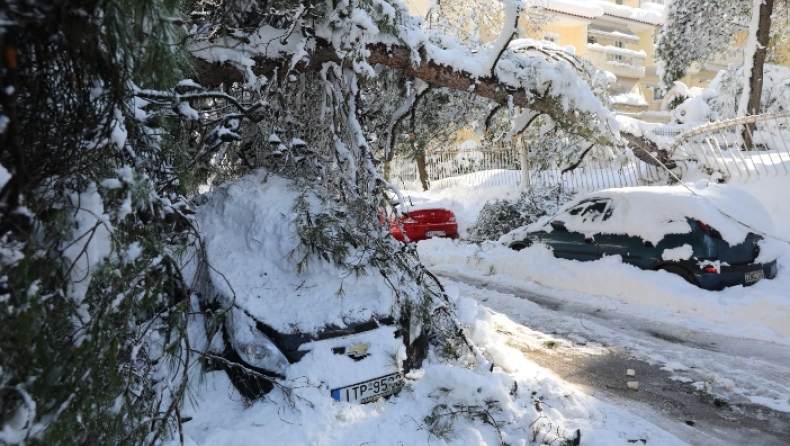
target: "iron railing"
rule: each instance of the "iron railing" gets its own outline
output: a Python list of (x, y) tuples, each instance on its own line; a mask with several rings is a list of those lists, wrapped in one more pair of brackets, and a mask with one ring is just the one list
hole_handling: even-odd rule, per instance
[[(529, 166), (530, 154), (522, 160), (522, 143), (517, 142), (492, 148), (459, 149), (455, 148), (437, 149), (426, 154), (427, 179), (431, 188), (444, 188), (457, 185), (475, 188), (479, 187), (502, 186), (518, 187), (525, 183), (534, 186), (561, 186), (578, 192), (617, 187), (626, 187), (664, 183), (670, 175), (662, 168), (647, 164), (631, 155), (615, 156), (611, 150), (601, 149), (589, 156), (574, 170), (563, 173), (558, 166)], [(679, 170), (674, 174), (680, 176), (692, 169), (699, 169), (720, 181), (736, 178), (745, 180), (790, 174), (790, 113), (758, 115), (721, 121), (696, 126), (680, 125), (667, 125), (656, 128), (652, 133), (665, 140), (672, 159), (677, 162)], [(420, 184), (416, 163), (413, 159), (397, 157), (390, 163), (390, 179), (405, 188), (419, 188)], [(753, 143), (749, 151), (744, 145), (744, 133)], [(528, 163), (526, 172), (522, 171), (522, 163)]]

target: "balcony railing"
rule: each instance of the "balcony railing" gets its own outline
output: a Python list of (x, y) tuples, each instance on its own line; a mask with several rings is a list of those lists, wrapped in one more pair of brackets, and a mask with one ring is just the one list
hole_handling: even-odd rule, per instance
[(643, 51), (635, 51), (608, 45), (592, 44), (588, 44), (587, 49), (588, 53), (587, 57), (597, 68), (611, 72), (619, 77), (633, 77), (640, 78), (645, 76), (645, 60), (646, 56)]

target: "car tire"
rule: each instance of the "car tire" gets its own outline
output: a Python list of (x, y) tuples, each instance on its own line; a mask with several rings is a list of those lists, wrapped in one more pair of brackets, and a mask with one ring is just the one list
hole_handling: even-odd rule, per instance
[(509, 248), (515, 250), (515, 251), (519, 251), (528, 247), (532, 245), (532, 243), (528, 241), (521, 241), (519, 242), (514, 242), (509, 245)]
[(692, 273), (684, 268), (672, 265), (666, 265), (659, 268), (659, 269), (679, 276), (689, 283), (695, 286), (699, 287), (699, 283)]

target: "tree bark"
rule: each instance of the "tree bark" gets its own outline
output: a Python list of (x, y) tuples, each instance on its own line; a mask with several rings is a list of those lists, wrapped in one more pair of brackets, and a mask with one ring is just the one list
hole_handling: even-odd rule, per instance
[[(770, 39), (771, 16), (773, 10), (774, 0), (764, 0), (759, 9), (759, 22), (757, 32), (757, 45), (753, 58), (749, 87), (749, 97), (746, 111), (747, 115), (753, 115), (759, 113), (763, 83), (764, 71), (764, 66), (767, 53), (767, 49)], [(742, 134), (745, 150), (753, 150), (754, 146), (753, 136), (755, 129), (755, 123), (750, 123), (745, 125)]]
[(628, 133), (621, 133), (621, 137), (626, 141), (634, 154), (637, 158), (646, 163), (658, 167), (665, 166), (670, 169), (675, 168), (676, 164), (674, 160), (670, 159), (669, 155), (666, 151), (660, 150), (655, 143), (643, 137), (639, 137)]
[(426, 160), (425, 153), (424, 151), (417, 154), (416, 160), (418, 171), (419, 177), (423, 191), (427, 191), (430, 186), (426, 166)]
[[(567, 113), (558, 97), (548, 96), (515, 88), (502, 82), (495, 76), (475, 77), (470, 73), (437, 63), (431, 60), (423, 60), (415, 64), (411, 57), (411, 49), (401, 46), (376, 44), (368, 46), (367, 62), (371, 64), (379, 64), (395, 69), (422, 80), (434, 87), (441, 87), (464, 91), (489, 99), (501, 106), (516, 106), (530, 109), (549, 116), (559, 125), (565, 128), (577, 128), (576, 134), (592, 143), (608, 143), (610, 135), (605, 135), (591, 128), (579, 128), (578, 123), (580, 117), (572, 113)], [(637, 158), (651, 165), (659, 167), (663, 164), (670, 169), (676, 164), (668, 158), (668, 154), (659, 150), (651, 141), (629, 134), (621, 132), (620, 134), (629, 144)], [(220, 64), (198, 61), (201, 71), (199, 81), (205, 86), (216, 86), (221, 83), (238, 82), (244, 81), (242, 72), (228, 63)], [(298, 63), (292, 71), (305, 72), (320, 70), (326, 62), (342, 63), (341, 59), (329, 43), (319, 41), (309, 60)], [(257, 75), (285, 77), (290, 73), (281, 60), (269, 59), (258, 56), (253, 58), (256, 63), (252, 71)], [(659, 161), (649, 155), (654, 152)], [(421, 182), (426, 186), (421, 173)]]
[[(415, 64), (411, 57), (412, 49), (404, 46), (377, 44), (372, 44), (367, 47), (368, 54), (366, 61), (371, 64), (378, 64), (399, 70), (411, 76), (422, 80), (432, 86), (465, 91), (478, 96), (487, 98), (500, 105), (509, 106), (511, 100), (513, 106), (527, 108), (549, 116), (558, 124), (566, 128), (578, 128), (577, 135), (592, 142), (602, 143), (613, 135), (605, 135), (593, 128), (579, 127), (580, 116), (566, 112), (560, 97), (542, 95), (535, 91), (528, 92), (523, 89), (515, 88), (501, 81), (495, 76), (476, 77), (468, 72), (437, 63), (432, 60), (422, 60)], [(317, 40), (315, 49), (310, 55), (309, 60), (300, 62), (290, 72), (281, 59), (269, 59), (262, 56), (254, 56), (255, 65), (252, 69), (254, 74), (260, 75), (284, 77), (293, 72), (306, 72), (320, 70), (326, 62), (342, 63), (341, 59), (330, 43)], [(244, 82), (243, 72), (228, 63), (218, 64), (197, 60), (200, 69), (199, 82), (207, 87), (214, 87), (222, 83)]]

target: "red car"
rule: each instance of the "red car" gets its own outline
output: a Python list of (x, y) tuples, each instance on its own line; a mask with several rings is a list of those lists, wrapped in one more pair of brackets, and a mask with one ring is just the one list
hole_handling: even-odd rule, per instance
[[(410, 241), (414, 242), (436, 237), (441, 237), (458, 238), (458, 227), (455, 215), (452, 211), (442, 208), (427, 208), (423, 209), (414, 209), (407, 212), (399, 212), (400, 216), (400, 220), (404, 231)], [(390, 233), (399, 241), (404, 241), (404, 236), (393, 213), (388, 211), (388, 221)], [(384, 213), (382, 213), (382, 222), (384, 222)]]

